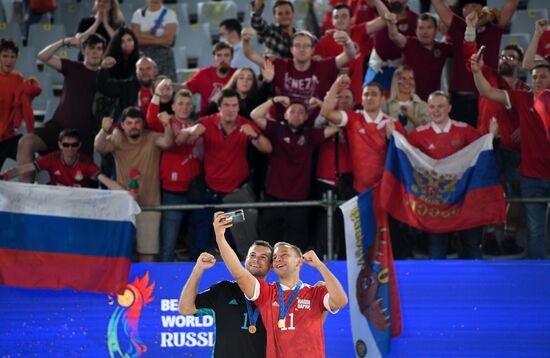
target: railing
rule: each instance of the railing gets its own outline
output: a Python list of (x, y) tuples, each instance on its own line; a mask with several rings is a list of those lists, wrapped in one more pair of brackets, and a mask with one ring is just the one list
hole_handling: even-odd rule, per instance
[[(334, 212), (343, 201), (338, 201), (336, 196), (332, 191), (328, 191), (321, 200), (316, 200), (293, 202), (262, 202), (240, 203), (208, 204), (165, 205), (145, 206), (141, 208), (144, 211), (156, 211), (179, 210), (187, 211), (207, 209), (221, 209), (219, 210), (240, 208), (244, 209), (265, 208), (290, 207), (323, 207), (327, 212), (327, 258), (331, 261), (334, 257), (334, 252), (333, 222)], [(505, 202), (512, 203), (550, 203), (550, 198), (507, 198)]]

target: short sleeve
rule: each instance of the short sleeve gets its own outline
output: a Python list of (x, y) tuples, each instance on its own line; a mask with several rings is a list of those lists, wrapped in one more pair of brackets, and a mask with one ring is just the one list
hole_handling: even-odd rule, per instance
[(168, 9), (164, 21), (165, 24), (171, 24), (173, 23), (178, 24), (178, 21), (176, 15), (174, 11), (170, 9)]
[(224, 281), (215, 284), (210, 287), (204, 291), (198, 294), (195, 299), (195, 305), (197, 309), (205, 309), (203, 308), (211, 309), (215, 309), (217, 305), (217, 299), (221, 294), (221, 290), (223, 289)]
[(132, 24), (141, 24), (141, 20), (140, 22), (142, 15), (142, 9), (139, 9), (135, 11), (132, 16), (131, 21)]

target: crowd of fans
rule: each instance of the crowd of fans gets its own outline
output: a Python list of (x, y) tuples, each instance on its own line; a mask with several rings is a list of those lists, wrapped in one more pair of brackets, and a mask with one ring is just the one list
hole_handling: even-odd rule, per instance
[[(14, 69), (19, 50), (16, 40), (0, 38), (0, 168), (7, 158), (17, 159), (17, 166), (1, 174), (6, 180), (19, 175), (21, 182), (33, 182), (35, 171), (48, 170), (53, 185), (89, 186), (91, 178), (114, 190), (130, 188), (139, 205), (209, 204), (263, 201), (288, 202), (320, 198), (330, 189), (345, 200), (381, 180), (388, 138), (394, 129), (409, 137), (410, 142), (434, 158), (447, 157), (485, 133), (496, 133), (495, 154), (508, 197), (550, 197), (550, 98), (550, 31), (546, 18), (533, 22), (532, 40), (527, 50), (515, 45), (500, 46), (501, 39), (517, 9), (520, 0), (507, 0), (501, 9), (488, 8), (485, 0), (458, 0), (453, 8), (444, 0), (430, 0), (434, 13), (417, 14), (405, 0), (329, 0), (332, 9), (306, 29), (294, 28), (294, 3), (284, 0), (275, 1), (272, 9), (265, 9), (265, 0), (252, 0), (250, 23), (244, 25), (237, 19), (224, 19), (219, 26), (219, 40), (212, 45), (213, 66), (199, 68), (191, 78), (178, 84), (173, 46), (176, 36), (187, 36), (178, 29), (177, 15), (160, 0), (149, 0), (128, 19), (123, 18), (118, 0), (95, 0), (93, 14), (81, 20), (75, 34), (50, 44), (37, 53), (38, 60), (64, 75), (59, 105), (52, 116), (35, 127), (31, 101), (41, 90), (35, 78), (26, 80)], [(447, 247), (445, 238), (421, 232), (395, 220), (389, 220), (395, 258), (409, 258), (427, 242), (429, 258), (444, 258), (456, 248), (464, 258), (480, 258), (482, 252), (490, 256), (528, 254), (531, 259), (546, 257), (546, 203), (513, 204), (508, 205), (506, 225), (471, 229), (457, 234), (461, 245)], [(173, 261), (179, 236), (188, 235), (185, 246), (192, 260), (213, 246), (211, 223), (212, 210), (144, 212), (137, 217), (137, 250), (139, 261)], [(285, 241), (304, 249), (313, 247), (326, 254), (326, 232), (323, 214), (305, 207), (245, 209), (246, 223), (231, 228), (230, 242), (241, 256), (259, 238), (270, 242)], [(346, 257), (340, 216), (335, 229), (337, 257)], [(529, 234), (529, 248), (518, 246), (516, 236), (525, 216)], [(77, 62), (56, 55), (64, 46), (82, 49)], [(101, 154), (100, 170), (91, 159), (95, 151)], [(265, 12), (273, 11), (274, 24), (266, 22)], [(200, 108), (193, 108), (193, 95), (200, 95)], [(254, 45), (255, 36), (262, 45), (263, 53)], [(26, 131), (19, 129), (24, 119)]]

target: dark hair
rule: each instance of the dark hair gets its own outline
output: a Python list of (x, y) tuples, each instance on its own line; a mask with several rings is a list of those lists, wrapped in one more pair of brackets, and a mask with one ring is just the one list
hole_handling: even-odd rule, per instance
[(428, 97), (428, 101), (431, 97), (436, 96), (438, 96), (445, 97), (449, 105), (451, 103), (450, 98), (450, 97), (446, 92), (439, 90), (435, 90), (437, 91), (433, 91)]
[(238, 77), (245, 71), (249, 71), (252, 74), (253, 78), (253, 83), (249, 93), (251, 93), (255, 94), (258, 90), (258, 80), (254, 72), (251, 68), (247, 67), (241, 67), (236, 70), (233, 74), (230, 79), (223, 88), (228, 88), (235, 89), (236, 91), (237, 87), (236, 86)]
[(291, 44), (294, 45), (294, 41), (296, 38), (301, 36), (310, 38), (313, 47), (314, 46), (315, 46), (318, 40), (317, 39), (311, 32), (305, 30), (301, 30), (294, 33), (291, 38)]
[(0, 52), (7, 51), (5, 50), (13, 51), (16, 55), (17, 56), (19, 51), (19, 47), (17, 44), (13, 39), (9, 38), (0, 38)]
[(517, 53), (518, 57), (518, 61), (523, 61), (524, 56), (524, 52), (522, 48), (519, 46), (515, 44), (508, 44), (510, 45), (506, 45), (502, 50), (502, 51), (507, 50), (515, 51)]
[(181, 89), (175, 93), (173, 98), (175, 103), (176, 99), (177, 99), (181, 97), (186, 97), (192, 99), (193, 94), (188, 90), (186, 89)]
[[(376, 82), (371, 82), (364, 86), (364, 88), (369, 87), (376, 87), (380, 92), (383, 97), (385, 90), (383, 86), (380, 83)], [(364, 89), (363, 90), (364, 92)]]
[(216, 102), (218, 106), (220, 106), (224, 98), (229, 98), (236, 97), (239, 101), (240, 99), (240, 97), (238, 93), (235, 89), (230, 88), (226, 88), (221, 90), (218, 95), (217, 102)]
[(531, 68), (531, 72), (532, 71), (536, 69), (540, 69), (543, 68), (547, 70), (550, 74), (550, 65), (548, 64), (542, 63), (540, 63), (536, 65)]
[(82, 44), (82, 49), (86, 48), (90, 46), (93, 46), (99, 43), (101, 43), (104, 50), (106, 46), (106, 40), (100, 35), (96, 33), (91, 33)]
[(79, 132), (79, 131), (73, 128), (68, 128), (70, 129), (65, 129), (60, 132), (58, 136), (58, 140), (60, 143), (63, 139), (68, 138), (73, 138), (78, 140), (79, 143), (81, 140), (81, 136)]
[(299, 258), (302, 258), (303, 255), (301, 250), (298, 246), (285, 242), (278, 242), (274, 245), (273, 250), (274, 251), (280, 246), (287, 246), (294, 250), (297, 254)]
[(124, 109), (121, 115), (121, 120), (123, 123), (125, 119), (129, 117), (132, 118), (139, 118), (145, 121), (145, 117), (142, 111), (137, 107), (135, 107), (131, 106)]
[(262, 246), (268, 248), (270, 251), (270, 261), (272, 261), (273, 252), (274, 250), (272, 246), (269, 242), (262, 240), (255, 240), (250, 247), (255, 246)]
[(275, 14), (276, 10), (276, 8), (282, 6), (287, 5), (291, 7), (293, 14), (294, 12), (294, 6), (292, 2), (287, 0), (278, 0), (274, 3), (273, 8), (273, 14)]
[(351, 7), (348, 4), (344, 3), (339, 3), (333, 7), (333, 11), (336, 11), (342, 9), (347, 9), (349, 13), (350, 17), (353, 17), (353, 11)]
[(423, 13), (419, 15), (418, 20), (419, 21), (429, 21), (431, 20), (436, 28), (438, 27), (437, 20), (432, 14), (428, 13)]
[(219, 25), (219, 27), (225, 27), (227, 31), (232, 31), (237, 32), (240, 38), (240, 35), (242, 30), (242, 26), (238, 19), (233, 18), (227, 19), (226, 19), (222, 21)]
[[(116, 60), (116, 64), (108, 71), (112, 74), (118, 74), (125, 73), (126, 75), (119, 78), (128, 77), (134, 74), (135, 72), (136, 63), (140, 56), (139, 51), (139, 42), (134, 32), (128, 27), (121, 27), (116, 31), (109, 44), (104, 55), (112, 57)], [(127, 34), (134, 40), (134, 51), (126, 58), (122, 50), (121, 43), (122, 45), (122, 37)]]
[(216, 53), (217, 52), (228, 48), (233, 56), (233, 48), (231, 45), (224, 41), (220, 41), (213, 45), (213, 50), (212, 52), (214, 56)]

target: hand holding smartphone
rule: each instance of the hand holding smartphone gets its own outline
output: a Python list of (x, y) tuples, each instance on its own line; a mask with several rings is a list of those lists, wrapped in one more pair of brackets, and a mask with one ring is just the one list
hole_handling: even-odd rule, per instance
[(226, 216), (228, 216), (228, 219), (225, 220), (227, 220), (231, 219), (233, 224), (238, 223), (240, 223), (245, 221), (245, 217), (243, 209), (238, 209), (240, 210), (237, 210), (225, 213)]

